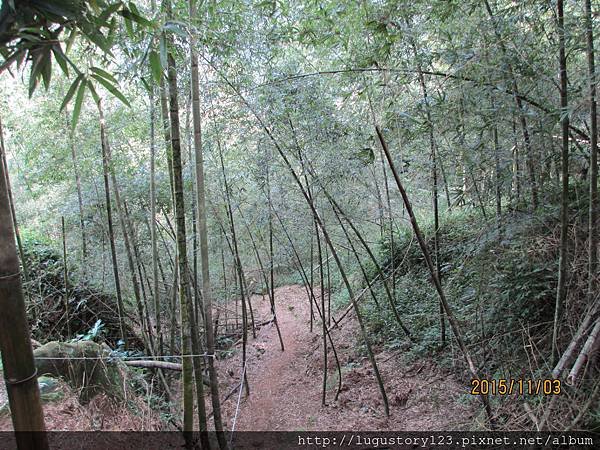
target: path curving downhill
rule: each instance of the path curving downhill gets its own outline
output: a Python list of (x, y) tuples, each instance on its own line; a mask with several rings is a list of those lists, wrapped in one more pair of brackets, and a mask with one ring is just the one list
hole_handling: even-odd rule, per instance
[[(306, 292), (300, 285), (279, 287), (276, 291), (277, 315), (286, 350), (281, 352), (276, 329), (272, 323), (262, 327), (254, 340), (249, 332), (247, 372), (251, 395), (242, 394), (235, 427), (239, 431), (286, 430), (294, 431), (323, 430), (445, 430), (464, 429), (477, 411), (478, 403), (469, 400), (466, 387), (454, 381), (428, 360), (422, 360), (410, 366), (404, 366), (399, 355), (383, 352), (377, 355), (378, 364), (384, 380), (390, 403), (391, 417), (385, 417), (377, 385), (366, 357), (358, 355), (357, 346), (361, 339), (354, 316), (347, 320), (341, 329), (332, 333), (343, 369), (341, 394), (338, 400), (334, 400), (337, 384), (337, 371), (331, 352), (328, 363), (329, 377), (326, 406), (321, 405), (322, 373), (323, 367), (321, 329), (320, 322), (315, 321), (312, 334), (309, 328), (309, 305)], [(239, 383), (241, 372), (241, 343), (235, 355), (219, 362), (221, 393), (227, 393)], [(231, 429), (235, 415), (238, 397), (238, 392), (222, 405), (226, 428)], [(271, 317), (268, 297), (253, 296), (254, 315), (263, 319)]]

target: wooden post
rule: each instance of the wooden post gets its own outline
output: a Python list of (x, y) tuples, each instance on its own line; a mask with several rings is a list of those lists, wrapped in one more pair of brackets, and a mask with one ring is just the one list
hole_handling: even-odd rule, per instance
[(4, 166), (0, 163), (0, 312), (0, 348), (6, 385), (18, 449), (47, 450), (48, 446), (34, 360), (26, 314), (19, 263), (15, 241), (7, 188), (7, 176)]

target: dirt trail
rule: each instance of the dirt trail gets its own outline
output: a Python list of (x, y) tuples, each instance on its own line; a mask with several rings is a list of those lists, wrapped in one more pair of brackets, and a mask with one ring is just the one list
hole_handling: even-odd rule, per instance
[[(252, 431), (265, 430), (347, 430), (351, 429), (388, 430), (450, 430), (467, 428), (479, 405), (468, 397), (466, 387), (454, 381), (427, 359), (410, 366), (402, 365), (398, 355), (381, 351), (377, 357), (390, 402), (391, 417), (385, 417), (377, 386), (367, 359), (356, 352), (360, 338), (355, 319), (351, 317), (341, 330), (336, 330), (333, 335), (341, 362), (343, 386), (338, 402), (334, 400), (337, 384), (337, 371), (332, 355), (329, 362), (329, 376), (326, 407), (321, 405), (322, 374), (322, 343), (319, 322), (315, 322), (315, 329), (312, 334), (309, 329), (309, 306), (305, 290), (300, 286), (285, 286), (276, 290), (277, 314), (286, 350), (281, 352), (276, 330), (273, 324), (262, 327), (257, 333), (256, 340), (249, 336), (247, 372), (250, 385), (250, 396), (242, 395), (236, 422), (235, 429)], [(223, 393), (227, 393), (239, 382), (241, 373), (241, 348), (230, 358), (219, 362)], [(223, 405), (224, 417), (228, 419), (226, 426), (231, 429), (236, 411), (238, 397), (237, 393)], [(255, 296), (252, 301), (258, 317), (269, 318), (268, 299)]]
[[(342, 327), (332, 332), (342, 367), (342, 391), (338, 400), (334, 400), (337, 387), (337, 371), (331, 352), (328, 364), (327, 406), (321, 406), (322, 372), (323, 368), (320, 324), (316, 320), (313, 334), (309, 329), (309, 306), (305, 290), (300, 286), (285, 286), (276, 290), (278, 318), (286, 350), (281, 351), (275, 326), (271, 323), (258, 330), (256, 340), (249, 336), (247, 372), (250, 385), (250, 396), (242, 395), (235, 427), (237, 431), (282, 430), (299, 431), (320, 430), (454, 430), (467, 429), (472, 426), (474, 416), (480, 409), (478, 401), (467, 394), (467, 387), (460, 384), (430, 360), (422, 360), (408, 366), (403, 363), (400, 354), (381, 351), (377, 354), (378, 365), (385, 383), (390, 403), (390, 417), (385, 417), (378, 388), (368, 361), (359, 351), (360, 337), (355, 318), (350, 315)], [(106, 406), (102, 396), (92, 402), (97, 406), (85, 408), (78, 404), (75, 393), (70, 392), (63, 401), (45, 404), (46, 422), (49, 429), (91, 430), (102, 429), (126, 430), (147, 429), (160, 429), (160, 424), (130, 417), (124, 406), (117, 411)], [(221, 394), (226, 395), (240, 382), (241, 368), (241, 344), (238, 344), (232, 357), (217, 361), (221, 384)], [(256, 322), (260, 323), (271, 318), (268, 298), (253, 296)], [(238, 402), (237, 392), (222, 404), (226, 429), (232, 428)], [(8, 414), (0, 417), (0, 430), (10, 430), (12, 426)], [(6, 398), (0, 385), (0, 402)]]

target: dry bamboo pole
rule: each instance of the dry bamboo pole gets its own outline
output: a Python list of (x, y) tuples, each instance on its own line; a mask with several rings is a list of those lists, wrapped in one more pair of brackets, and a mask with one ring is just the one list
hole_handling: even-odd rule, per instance
[(600, 336), (600, 320), (597, 320), (594, 326), (574, 364), (567, 378), (567, 384), (574, 385), (580, 377), (581, 372), (584, 371), (585, 367), (590, 359), (593, 351), (595, 348)]
[(588, 311), (567, 348), (563, 353), (560, 359), (552, 371), (553, 378), (559, 378), (562, 374), (572, 358), (576, 349), (590, 330), (590, 328), (597, 317), (598, 308), (599, 304), (596, 297), (593, 307)]

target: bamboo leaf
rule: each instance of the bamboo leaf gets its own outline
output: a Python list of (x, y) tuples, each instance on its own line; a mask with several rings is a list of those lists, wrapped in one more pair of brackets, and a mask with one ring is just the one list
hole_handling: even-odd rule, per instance
[(132, 106), (130, 104), (124, 95), (118, 90), (116, 86), (115, 86), (107, 80), (96, 74), (92, 74), (92, 77), (105, 87), (110, 93), (116, 97), (127, 106), (130, 107)]
[(34, 54), (32, 57), (33, 61), (31, 67), (29, 83), (29, 97), (31, 98), (39, 82), (39, 79), (41, 76), (43, 61), (44, 56), (43, 51), (38, 49), (34, 52), (29, 52)]
[(152, 94), (152, 88), (148, 82), (142, 76), (141, 80), (143, 85), (149, 94)]
[(126, 30), (129, 36), (132, 40), (135, 39), (135, 35), (133, 26), (132, 22), (128, 17), (124, 16), (124, 21)]
[(70, 101), (74, 94), (79, 84), (83, 78), (83, 74), (81, 74), (74, 80), (66, 94), (60, 107), (60, 108), (61, 113)]
[(156, 82), (160, 82), (162, 75), (163, 71), (163, 67), (161, 63), (161, 59), (157, 52), (153, 50), (149, 55), (149, 60), (153, 77)]
[(118, 13), (126, 19), (147, 27), (151, 27), (152, 26), (152, 22), (146, 19), (140, 15), (133, 12), (130, 9), (124, 8)]
[(100, 68), (96, 67), (91, 67), (90, 70), (94, 73), (106, 79), (110, 82), (117, 85), (117, 81), (112, 74)]
[(136, 17), (139, 24), (149, 27), (153, 26), (153, 22), (147, 19), (140, 14), (139, 10), (134, 2), (129, 2), (128, 5), (130, 12)]
[(52, 51), (54, 55), (55, 59), (59, 65), (63, 73), (68, 77), (69, 74), (67, 61), (64, 54), (63, 55), (62, 49), (59, 44), (56, 44), (52, 46)]
[(100, 24), (106, 24), (108, 27), (108, 23), (107, 21), (110, 17), (114, 13), (123, 5), (123, 2), (117, 2), (107, 7), (98, 18), (97, 22)]
[(52, 60), (50, 50), (44, 51), (43, 56), (43, 60), (41, 69), (41, 73), (44, 84), (46, 90), (48, 89), (50, 84), (52, 72), (52, 66), (51, 64)]
[(34, 72), (33, 67), (32, 65), (32, 68), (30, 76), (28, 90), (29, 94), (29, 98), (31, 98), (34, 92), (37, 87), (39, 81), (38, 78), (38, 74)]
[(70, 53), (69, 52), (72, 47), (75, 40), (75, 38), (77, 35), (77, 29), (75, 28), (73, 28), (67, 39), (66, 49), (66, 53)]
[[(26, 53), (28, 53), (24, 50), (17, 50), (15, 54), (16, 54), (16, 57), (17, 69), (19, 69), (21, 68), (24, 61), (25, 61)], [(9, 59), (8, 57), (4, 59), (6, 60)]]
[(164, 34), (161, 34), (159, 42), (160, 60), (162, 67), (166, 67), (167, 65), (167, 51), (166, 40)]
[(100, 103), (100, 98), (91, 80), (88, 80), (87, 83), (88, 88), (93, 98), (95, 103), (98, 104)]
[(74, 130), (77, 124), (80, 115), (81, 109), (83, 103), (87, 81), (85, 78), (82, 78), (77, 93), (74, 106), (71, 125), (72, 129)]
[(111, 56), (113, 56), (108, 42), (102, 33), (98, 32), (93, 32), (91, 33), (87, 33), (86, 36), (90, 41), (99, 47), (103, 51)]
[(187, 39), (189, 36), (187, 32), (183, 26), (179, 23), (171, 21), (164, 23), (163, 30), (164, 30), (168, 31), (177, 35), (178, 35), (184, 39)]

